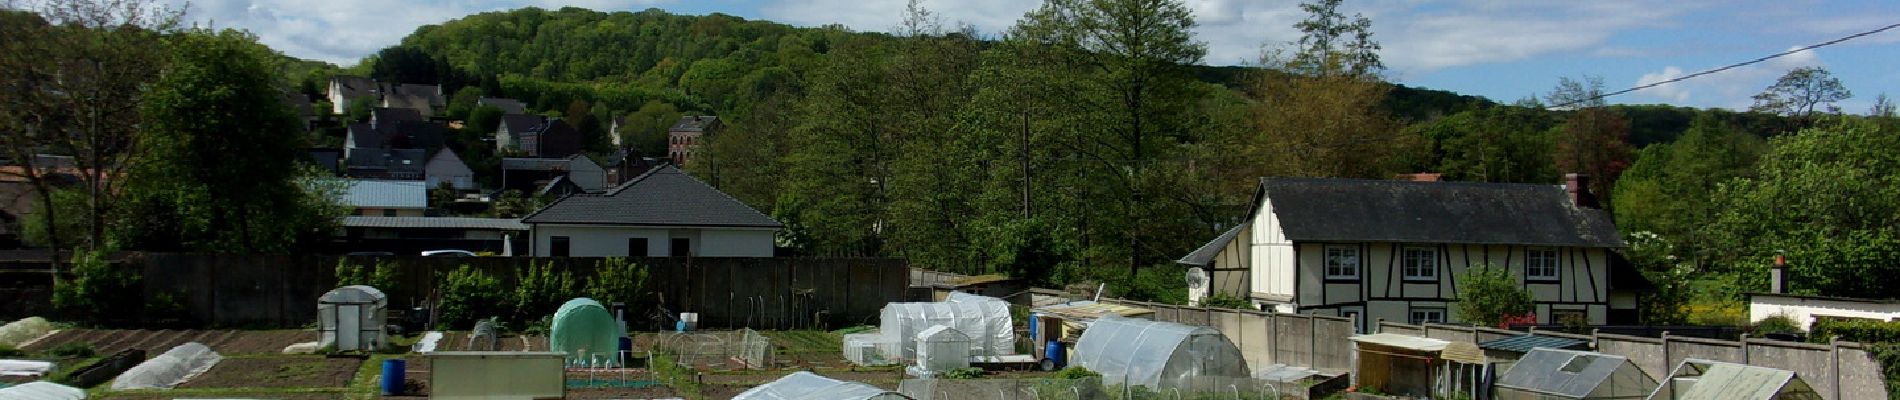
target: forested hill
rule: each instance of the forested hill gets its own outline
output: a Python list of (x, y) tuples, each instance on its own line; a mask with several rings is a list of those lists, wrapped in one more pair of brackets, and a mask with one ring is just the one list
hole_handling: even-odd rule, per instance
[[(855, 32), (836, 26), (803, 28), (762, 20), (751, 20), (718, 13), (704, 16), (676, 15), (656, 8), (638, 12), (603, 12), (571, 7), (557, 10), (534, 8), (476, 14), (446, 23), (421, 27), (398, 44), (364, 61), (362, 70), (380, 79), (421, 83), (440, 82), (451, 92), (463, 86), (483, 87), (486, 92), (521, 97), (538, 110), (565, 110), (577, 96), (602, 105), (615, 114), (631, 112), (652, 101), (666, 102), (681, 110), (724, 114), (747, 106), (778, 86), (793, 86), (833, 48), (850, 42), (873, 43), (892, 40), (891, 34)], [(1397, 114), (1414, 120), (1455, 113), (1489, 101), (1481, 98), (1445, 91), (1394, 85), (1387, 105)], [(1202, 81), (1239, 89), (1259, 69), (1233, 66), (1194, 66), (1193, 75)]]

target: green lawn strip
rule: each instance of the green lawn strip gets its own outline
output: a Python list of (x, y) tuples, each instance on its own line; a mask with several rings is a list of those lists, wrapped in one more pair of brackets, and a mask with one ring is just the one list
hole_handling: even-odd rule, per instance
[(377, 354), (371, 356), (360, 366), (349, 386), (344, 391), (348, 398), (355, 399), (376, 399), (380, 394), (380, 380), (382, 364), (384, 360), (395, 358), (401, 358), (405, 355), (397, 354), (393, 355)]
[(696, 372), (688, 368), (680, 366), (676, 363), (671, 355), (660, 353), (656, 353), (652, 362), (656, 379), (674, 389), (678, 395), (689, 400), (697, 400), (704, 399), (700, 385), (696, 379)]
[(87, 358), (64, 360), (55, 360), (55, 369), (49, 372), (43, 379), (44, 380), (63, 384), (69, 380), (70, 375), (80, 370), (88, 367), (104, 359), (106, 357), (91, 357)]

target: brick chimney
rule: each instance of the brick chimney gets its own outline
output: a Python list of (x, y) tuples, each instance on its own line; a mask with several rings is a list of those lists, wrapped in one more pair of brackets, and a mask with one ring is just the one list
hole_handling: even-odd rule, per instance
[(1787, 269), (1786, 260), (1784, 255), (1777, 254), (1774, 260), (1774, 264), (1771, 270), (1771, 282), (1770, 293), (1779, 294), (1784, 294), (1788, 292)]
[(1600, 208), (1596, 198), (1589, 188), (1590, 177), (1586, 174), (1575, 173), (1565, 174), (1565, 187), (1566, 191), (1574, 205), (1581, 208)]

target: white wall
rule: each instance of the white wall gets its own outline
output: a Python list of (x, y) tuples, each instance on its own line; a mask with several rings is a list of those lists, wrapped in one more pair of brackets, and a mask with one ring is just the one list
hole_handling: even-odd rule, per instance
[(1900, 304), (1850, 301), (1759, 294), (1751, 295), (1750, 314), (1750, 322), (1757, 322), (1775, 315), (1786, 315), (1804, 331), (1810, 329), (1815, 317), (1859, 318), (1891, 321), (1900, 318)]
[(628, 255), (627, 245), (630, 238), (647, 238), (648, 256), (657, 257), (677, 256), (670, 253), (672, 238), (685, 238), (690, 240), (694, 256), (711, 257), (772, 257), (774, 230), (751, 228), (682, 228), (554, 225), (540, 224), (533, 228), (533, 252), (534, 256), (549, 256), (553, 236), (565, 236), (569, 237), (569, 257), (620, 257)]
[(1291, 299), (1295, 294), (1295, 282), (1297, 266), (1292, 242), (1285, 237), (1271, 203), (1267, 196), (1261, 196), (1257, 211), (1253, 217), (1251, 237), (1253, 241), (1249, 246), (1253, 266), (1251, 270), (1251, 294), (1257, 296), (1272, 296)]

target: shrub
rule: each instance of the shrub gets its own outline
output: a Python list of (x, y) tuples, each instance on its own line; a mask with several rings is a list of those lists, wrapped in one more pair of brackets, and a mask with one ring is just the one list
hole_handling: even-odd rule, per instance
[(1101, 374), (1087, 369), (1083, 367), (1075, 366), (1069, 366), (1059, 371), (1055, 376), (1058, 379), (1082, 379), (1087, 378), (1100, 377)]
[(1869, 344), (1869, 355), (1881, 365), (1889, 393), (1900, 393), (1900, 322), (1893, 322), (1857, 319), (1819, 319), (1812, 324), (1809, 337), (1810, 342), (1825, 343), (1837, 335), (1843, 340)]
[(1460, 295), (1455, 307), (1459, 316), (1466, 321), (1481, 326), (1497, 326), (1509, 316), (1529, 314), (1534, 311), (1534, 303), (1531, 294), (1521, 286), (1508, 269), (1488, 266), (1483, 266), (1469, 269), (1457, 279), (1459, 286), (1458, 291)]
[(87, 358), (92, 357), (96, 354), (94, 349), (90, 344), (82, 343), (67, 343), (50, 349), (47, 353), (55, 357), (62, 358)]
[(509, 306), (509, 298), (502, 288), (501, 281), (479, 269), (473, 268), (467, 265), (462, 265), (445, 275), (439, 287), (441, 292), (440, 302), (437, 306), (440, 324), (451, 327), (468, 326), (480, 318), (497, 315)]
[(0, 357), (24, 357), (24, 352), (12, 346), (4, 344), (0, 344)]
[(1251, 301), (1223, 293), (1218, 293), (1209, 296), (1201, 301), (1202, 307), (1250, 310), (1258, 310)]
[(649, 289), (647, 283), (649, 275), (647, 267), (626, 259), (616, 257), (597, 261), (594, 275), (588, 279), (586, 290), (588, 296), (607, 305), (616, 302), (622, 302), (630, 306), (644, 299)]
[(144, 309), (142, 278), (137, 271), (115, 265), (104, 258), (105, 251), (83, 252), (73, 254), (71, 279), (61, 279), (56, 282), (52, 303), (62, 314), (79, 321), (97, 324), (108, 321), (123, 321), (136, 319)]
[(1800, 332), (1800, 328), (1788, 315), (1776, 314), (1763, 319), (1754, 324), (1754, 332), (1758, 334), (1781, 333), (1793, 333)]
[(557, 268), (552, 260), (541, 262), (530, 260), (529, 266), (518, 274), (512, 301), (515, 313), (510, 325), (527, 326), (541, 316), (552, 314), (564, 302), (579, 295), (572, 274), (564, 269)]
[(377, 259), (372, 268), (367, 268), (354, 262), (350, 257), (340, 257), (335, 272), (337, 280), (337, 286), (360, 285), (367, 285), (387, 292), (396, 288), (399, 284), (399, 266), (392, 260)]

